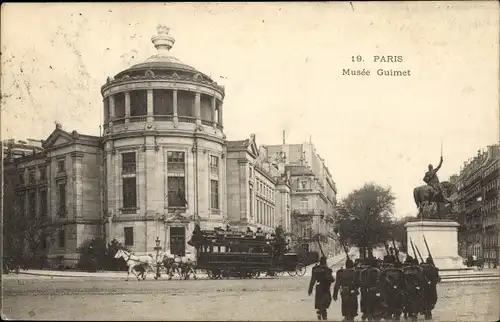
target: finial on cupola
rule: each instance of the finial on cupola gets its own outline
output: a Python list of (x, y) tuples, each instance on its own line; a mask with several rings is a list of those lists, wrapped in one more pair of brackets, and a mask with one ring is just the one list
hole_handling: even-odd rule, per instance
[(160, 54), (166, 55), (170, 49), (171, 49), (175, 42), (175, 40), (173, 37), (169, 36), (169, 29), (167, 26), (159, 24), (156, 29), (158, 34), (154, 36), (152, 36), (151, 40), (160, 55), (162, 55)]

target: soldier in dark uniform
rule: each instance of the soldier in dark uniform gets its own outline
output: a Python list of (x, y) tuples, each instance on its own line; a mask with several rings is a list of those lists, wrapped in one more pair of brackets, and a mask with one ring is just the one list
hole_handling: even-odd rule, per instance
[(425, 289), (426, 287), (424, 279), (423, 270), (421, 266), (417, 264), (413, 263), (411, 265), (407, 265), (403, 267), (403, 271), (405, 282), (405, 307), (404, 312), (406, 317), (407, 316), (413, 320), (417, 320), (418, 314), (424, 310)]
[(334, 300), (337, 301), (339, 289), (341, 289), (341, 311), (345, 321), (353, 321), (358, 314), (357, 312), (358, 308), (358, 296), (359, 292), (358, 273), (354, 268), (354, 264), (352, 260), (348, 258), (345, 264), (346, 268), (338, 270), (336, 274), (336, 281), (334, 286), (333, 297)]
[(393, 249), (392, 247), (389, 248), (389, 252), (388, 254), (384, 256), (383, 260), (384, 264), (393, 264), (397, 261), (396, 260)]
[(405, 263), (404, 261), (403, 266), (408, 266), (413, 265), (415, 261), (413, 257), (412, 256), (408, 254), (405, 259)]
[(375, 259), (372, 258), (365, 260), (365, 264), (359, 272), (359, 276), (361, 296), (361, 300), (362, 320), (368, 319), (369, 320), (376, 319), (381, 313), (381, 303), (379, 285), (380, 270), (377, 268), (377, 264)]
[(404, 308), (404, 275), (399, 262), (396, 263), (387, 265), (381, 272), (380, 281), (380, 286), (383, 297), (383, 301), (385, 304), (386, 309), (385, 320), (399, 320)]
[(327, 266), (327, 259), (323, 256), (320, 260), (319, 264), (314, 266), (312, 270), (312, 274), (308, 290), (308, 295), (311, 295), (313, 290), (313, 286), (316, 285), (315, 300), (315, 308), (317, 311), (317, 316), (318, 320), (327, 320), (327, 310), (331, 303), (332, 298), (331, 291), (331, 284), (335, 281), (332, 270)]
[(428, 257), (425, 262), (420, 265), (423, 270), (423, 275), (425, 280), (424, 299), (425, 299), (424, 304), (423, 312), (425, 316), (425, 319), (432, 319), (432, 312), (437, 302), (437, 290), (436, 288), (437, 284), (440, 280), (439, 274), (439, 270), (434, 264), (432, 258)]

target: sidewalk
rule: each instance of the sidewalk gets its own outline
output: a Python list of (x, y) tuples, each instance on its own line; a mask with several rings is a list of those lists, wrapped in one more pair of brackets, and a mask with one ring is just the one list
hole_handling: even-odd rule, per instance
[[(327, 259), (327, 264), (330, 268), (334, 268), (336, 270), (334, 266), (345, 266), (341, 264), (346, 261), (346, 254), (344, 253), (340, 253), (336, 255), (328, 258)], [(311, 276), (311, 274), (312, 268), (317, 264), (312, 264), (306, 267), (306, 272), (304, 276)], [(349, 254), (349, 255), (352, 260), (355, 253), (355, 249), (350, 249)]]

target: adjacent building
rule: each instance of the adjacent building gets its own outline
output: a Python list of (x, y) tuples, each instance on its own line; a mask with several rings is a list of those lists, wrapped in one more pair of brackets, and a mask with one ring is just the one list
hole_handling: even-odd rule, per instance
[(273, 162), (286, 164), (282, 171), (289, 177), (291, 188), (291, 230), (295, 246), (311, 251), (319, 251), (318, 238), (326, 255), (338, 253), (339, 248), (333, 231), (336, 218), (337, 190), (331, 174), (324, 160), (316, 151), (312, 142), (297, 144), (286, 144), (284, 141), (282, 145), (269, 145), (265, 146), (270, 159)]
[[(80, 134), (75, 131), (69, 133), (63, 130), (60, 124), (56, 124), (56, 128), (39, 149), (33, 149), (32, 153), (17, 157), (15, 152), (20, 150), (20, 146), (13, 146), (14, 151), (6, 150), (4, 164), (4, 223), (7, 216), (14, 216), (47, 228), (51, 228), (51, 235), (40, 234), (37, 241), (32, 235), (20, 240), (22, 249), (29, 251), (41, 256), (48, 254), (49, 263), (55, 266), (59, 265), (70, 266), (75, 264), (78, 257), (76, 250), (81, 243), (90, 238), (101, 235), (103, 204), (101, 189), (103, 176), (101, 138)], [(38, 234), (32, 228), (28, 226), (27, 234)], [(48, 223), (52, 227), (45, 227)]]
[(286, 174), (279, 171), (278, 165), (269, 163), (266, 148), (258, 147), (255, 140), (255, 135), (251, 135), (249, 139), (237, 141), (229, 141), (227, 147), (227, 181), (228, 221), (231, 226), (255, 228), (259, 227), (266, 232), (272, 232), (280, 225), (286, 233), (291, 230), (290, 209), (290, 181)]
[(499, 249), (500, 193), (500, 144), (487, 147), (486, 151), (478, 151), (478, 155), (464, 163), (459, 176), (456, 182), (460, 229), (459, 234), (459, 245), (461, 256), (466, 257), (474, 255), (480, 258), (484, 258), (487, 264), (491, 265), (497, 264), (500, 257)]

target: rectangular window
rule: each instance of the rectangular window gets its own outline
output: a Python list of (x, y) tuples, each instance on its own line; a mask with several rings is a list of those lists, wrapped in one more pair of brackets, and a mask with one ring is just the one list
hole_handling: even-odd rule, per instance
[(29, 184), (35, 184), (36, 182), (35, 176), (35, 172), (34, 170), (30, 170), (28, 174), (28, 180)]
[(66, 206), (66, 183), (59, 183), (58, 185), (59, 205), (59, 213), (61, 217), (65, 217), (67, 211)]
[(36, 216), (36, 192), (34, 191), (30, 192), (29, 192), (28, 198), (29, 210), (29, 215), (31, 218), (35, 218)]
[(219, 158), (216, 156), (211, 155), (210, 158), (210, 171), (213, 172), (218, 173), (219, 171)]
[(20, 173), (18, 173), (18, 181), (19, 185), (24, 185), (25, 183), (24, 177), (24, 173), (22, 172)]
[(219, 209), (219, 184), (218, 180), (211, 180), (211, 208), (214, 209)]
[(257, 222), (260, 223), (261, 221), (260, 205), (260, 201), (257, 197)]
[(42, 250), (48, 249), (47, 248), (47, 235), (44, 233), (43, 233), (40, 238), (41, 238), (41, 246)]
[(66, 235), (65, 237), (65, 232), (64, 228), (60, 228), (62, 229), (59, 232), (59, 247), (65, 247), (65, 241)]
[(300, 209), (304, 211), (308, 209), (308, 200), (306, 199), (304, 200), (300, 200)]
[(128, 178), (124, 178), (122, 179), (123, 185), (123, 207), (126, 208), (137, 208), (137, 202), (136, 179), (135, 177), (132, 177)]
[(46, 167), (41, 167), (40, 169), (39, 167), (40, 177), (40, 182), (46, 182), (47, 178), (46, 173), (47, 175), (46, 171)]
[(58, 173), (62, 173), (66, 172), (66, 167), (65, 160), (59, 160), (58, 163)]
[(125, 243), (124, 241), (125, 246), (133, 246), (134, 244), (134, 234), (133, 227), (124, 227), (124, 229)]
[(136, 172), (136, 153), (134, 152), (130, 152), (126, 153), (122, 153), (122, 175), (126, 175), (135, 174)]
[(41, 190), (40, 193), (40, 216), (43, 217), (47, 215), (47, 191), (43, 190)]
[(183, 152), (173, 151), (169, 151), (167, 154), (167, 165), (168, 171), (174, 170), (183, 171), (184, 171), (185, 165), (185, 153)]
[(250, 188), (249, 193), (249, 214), (252, 215), (253, 215), (253, 189)]
[(17, 205), (19, 210), (19, 214), (20, 216), (24, 216), (25, 214), (25, 193), (23, 192), (19, 192), (17, 196)]
[(185, 180), (184, 176), (168, 176), (168, 207), (186, 207), (187, 202), (185, 192)]

